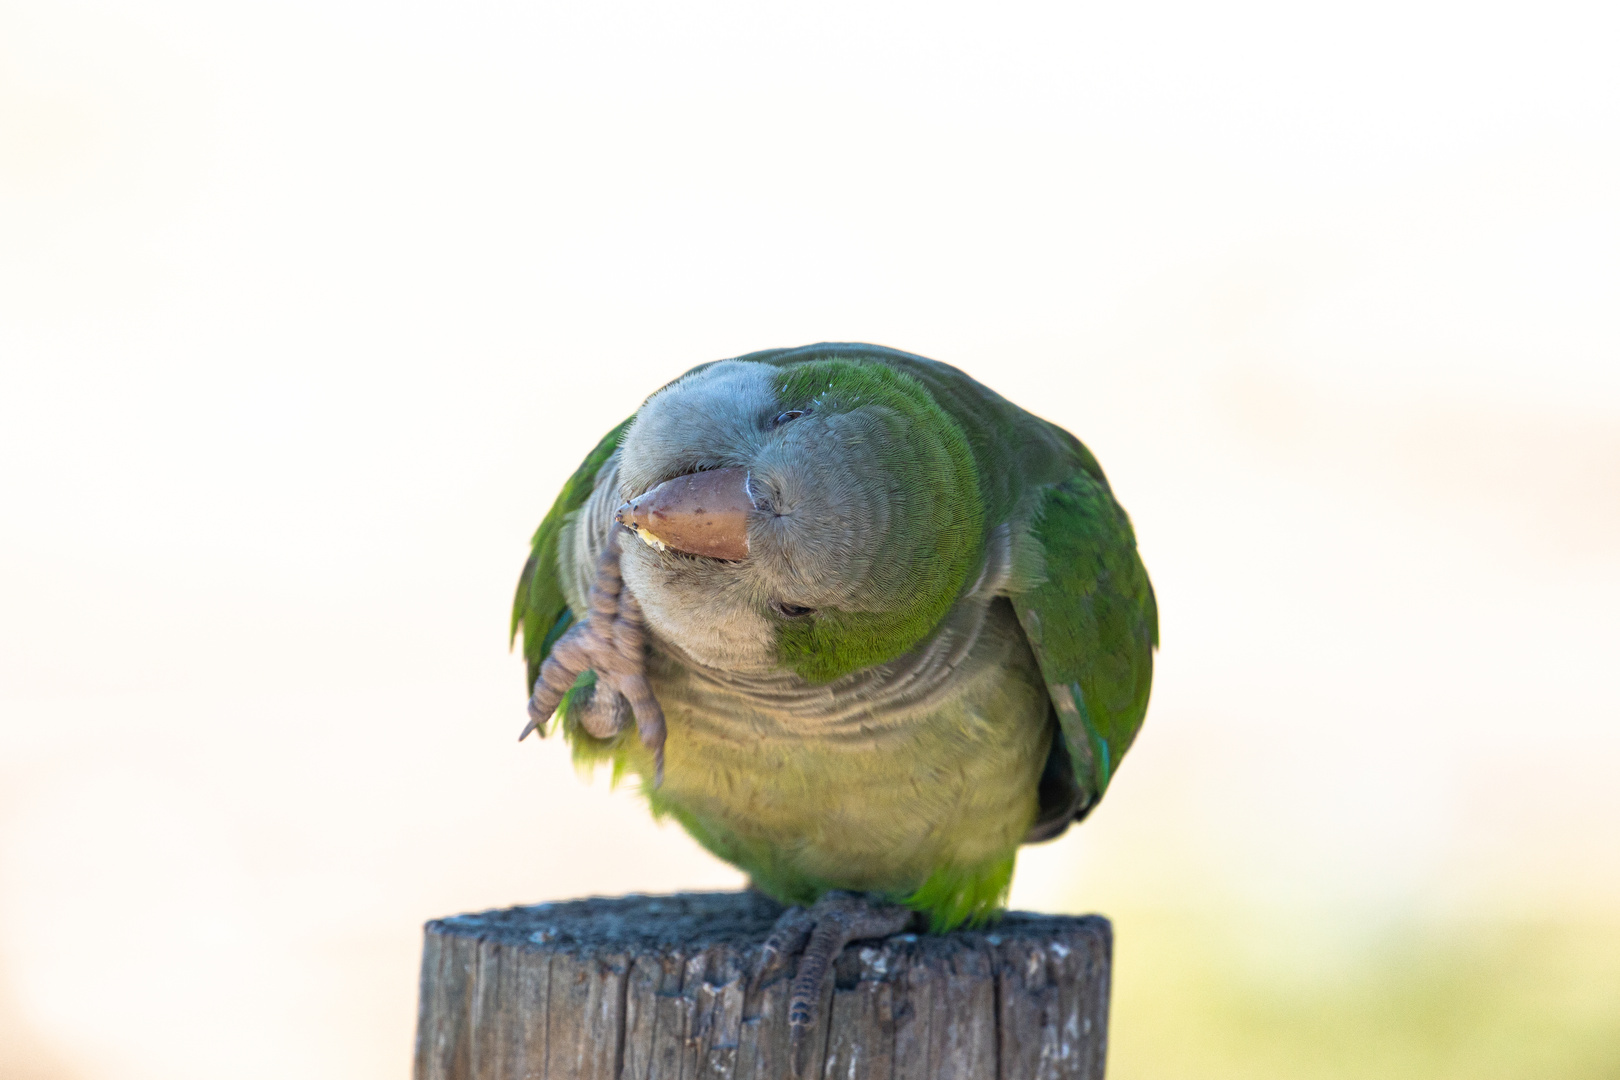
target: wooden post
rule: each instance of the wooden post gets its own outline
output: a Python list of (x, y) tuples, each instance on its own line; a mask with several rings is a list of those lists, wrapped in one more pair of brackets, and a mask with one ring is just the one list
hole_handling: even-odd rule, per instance
[(749, 984), (760, 947), (782, 908), (761, 895), (749, 892), (601, 898), (499, 910), (432, 921), (426, 925), (415, 1068), (415, 1080), (776, 1080), (796, 1075), (841, 1080), (1100, 1080), (1104, 1073), (1112, 936), (1106, 919), (1009, 913), (989, 928), (942, 935), (901, 935), (845, 948), (795, 1070), (788, 1060), (788, 973), (759, 988)]

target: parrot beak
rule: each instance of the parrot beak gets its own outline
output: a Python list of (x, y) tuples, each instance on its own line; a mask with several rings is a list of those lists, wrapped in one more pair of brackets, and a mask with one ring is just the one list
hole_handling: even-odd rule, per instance
[(749, 487), (749, 473), (741, 467), (697, 472), (676, 477), (658, 485), (620, 507), (614, 520), (632, 530), (644, 541), (658, 549), (669, 548), (689, 554), (731, 561), (745, 560), (749, 553), (747, 526), (749, 514), (756, 509)]

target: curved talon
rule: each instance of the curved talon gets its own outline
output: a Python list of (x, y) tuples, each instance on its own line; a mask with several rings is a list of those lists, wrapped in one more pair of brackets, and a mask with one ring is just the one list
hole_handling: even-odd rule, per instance
[(583, 671), (594, 670), (598, 678), (597, 689), (584, 725), (595, 738), (610, 738), (623, 727), (623, 715), (613, 698), (625, 698), (636, 719), (639, 738), (654, 756), (654, 787), (662, 784), (666, 730), (664, 716), (644, 672), (644, 634), (641, 610), (633, 595), (623, 588), (618, 541), (627, 531), (620, 527), (610, 536), (598, 560), (584, 618), (571, 627), (556, 641), (542, 665), (528, 707), (530, 718), (520, 737), (520, 741), (537, 729), (544, 735), (546, 725)]
[(754, 981), (757, 985), (786, 965), (787, 958), (802, 951), (809, 940), (815, 925), (815, 920), (807, 909), (800, 907), (791, 907), (781, 915), (763, 946), (760, 959), (754, 974)]

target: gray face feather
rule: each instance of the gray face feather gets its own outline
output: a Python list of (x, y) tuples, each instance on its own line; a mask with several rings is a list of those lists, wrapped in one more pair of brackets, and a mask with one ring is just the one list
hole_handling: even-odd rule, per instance
[(702, 664), (743, 672), (765, 672), (777, 668), (776, 629), (792, 608), (859, 610), (881, 600), (870, 593), (869, 571), (890, 538), (888, 482), (871, 453), (871, 419), (858, 412), (822, 416), (812, 412), (779, 424), (772, 366), (729, 360), (709, 366), (661, 390), (644, 405), (620, 445), (617, 474), (619, 499), (628, 500), (675, 476), (706, 469), (746, 467), (758, 511), (749, 521), (749, 559), (729, 562), (658, 550), (626, 537), (622, 571), (654, 632)]

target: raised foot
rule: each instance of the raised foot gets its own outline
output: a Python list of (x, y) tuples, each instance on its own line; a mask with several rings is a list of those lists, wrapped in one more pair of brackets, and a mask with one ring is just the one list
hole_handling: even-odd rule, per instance
[(646, 678), (643, 621), (639, 603), (623, 582), (619, 566), (619, 539), (629, 532), (616, 526), (598, 561), (588, 601), (589, 611), (556, 641), (542, 665), (528, 708), (530, 718), (520, 737), (520, 741), (537, 729), (542, 733), (563, 698), (582, 672), (594, 670), (598, 681), (591, 697), (570, 707), (570, 716), (578, 707), (580, 725), (596, 738), (609, 738), (623, 727), (627, 710), (634, 715), (641, 741), (654, 756), (656, 786), (662, 782), (665, 718)]
[(802, 953), (791, 988), (788, 1013), (792, 1040), (796, 1044), (816, 1020), (816, 1013), (834, 962), (845, 946), (853, 941), (886, 937), (909, 929), (917, 914), (906, 907), (872, 901), (855, 893), (835, 891), (824, 894), (811, 908), (792, 907), (779, 918), (765, 944), (755, 976), (756, 985), (786, 966), (789, 957)]

